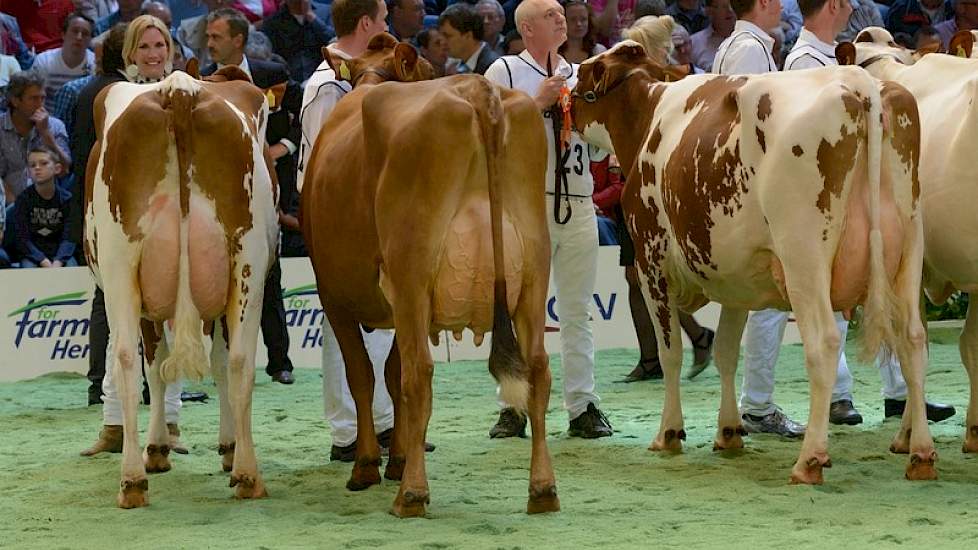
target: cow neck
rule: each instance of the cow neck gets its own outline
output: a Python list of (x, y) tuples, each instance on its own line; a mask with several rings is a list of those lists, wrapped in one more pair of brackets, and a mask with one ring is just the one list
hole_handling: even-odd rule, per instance
[(639, 74), (630, 78), (620, 86), (618, 93), (624, 96), (614, 101), (623, 108), (612, 109), (608, 121), (607, 128), (614, 146), (616, 155), (622, 167), (628, 168), (624, 174), (631, 174), (651, 129), (652, 119), (661, 91), (655, 91), (667, 85), (652, 80), (650, 76)]

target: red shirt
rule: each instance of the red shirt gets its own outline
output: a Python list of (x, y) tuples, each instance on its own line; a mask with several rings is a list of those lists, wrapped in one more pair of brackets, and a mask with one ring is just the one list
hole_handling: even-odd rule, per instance
[(620, 170), (609, 170), (610, 154), (601, 162), (591, 162), (591, 171), (594, 183), (594, 190), (592, 196), (593, 203), (601, 210), (601, 214), (612, 219), (617, 219), (615, 208), (619, 203), (623, 186)]
[(20, 27), (22, 36), (28, 47), (34, 46), (36, 53), (60, 47), (63, 41), (62, 34), (62, 29), (64, 18), (75, 10), (72, 0), (0, 0), (0, 10), (16, 18)]

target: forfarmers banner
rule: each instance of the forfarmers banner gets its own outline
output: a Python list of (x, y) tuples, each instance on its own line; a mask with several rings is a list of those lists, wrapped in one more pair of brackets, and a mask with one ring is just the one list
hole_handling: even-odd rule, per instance
[[(87, 268), (62, 268), (58, 269), (0, 270), (0, 310), (3, 326), (0, 330), (0, 382), (27, 379), (56, 371), (87, 372), (89, 349), (89, 318), (95, 285)], [(297, 367), (319, 367), (321, 360), (323, 314), (315, 286), (311, 265), (307, 258), (282, 258), (282, 287), (290, 340), (290, 356)], [(627, 287), (618, 259), (618, 247), (602, 247), (599, 256), (599, 271), (591, 308), (596, 349), (637, 348), (628, 305)], [(471, 331), (465, 331), (462, 342), (457, 342), (448, 334), (443, 334), (439, 346), (431, 346), (435, 361), (486, 359), (489, 352), (489, 338), (478, 348), (473, 345)], [(549, 353), (559, 353), (559, 321), (552, 287), (547, 305), (545, 345)], [(720, 307), (711, 304), (695, 315), (704, 326), (716, 327)], [(259, 338), (257, 364), (262, 367), (266, 362), (265, 350)], [(798, 342), (797, 334), (791, 323), (784, 343)]]

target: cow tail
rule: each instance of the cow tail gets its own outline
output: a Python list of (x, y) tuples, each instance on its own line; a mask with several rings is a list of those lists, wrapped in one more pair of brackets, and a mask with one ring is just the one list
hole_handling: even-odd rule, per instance
[(888, 278), (884, 261), (884, 245), (881, 227), (881, 183), (882, 150), (884, 135), (884, 123), (883, 100), (877, 85), (871, 85), (871, 98), (867, 121), (867, 147), (870, 227), (869, 242), (870, 263), (869, 268), (869, 280), (866, 299), (863, 305), (863, 315), (861, 333), (861, 361), (872, 362), (885, 344), (891, 349), (898, 343), (896, 329), (906, 317), (905, 307), (899, 302)]
[(171, 128), (177, 153), (179, 178), (180, 224), (180, 252), (176, 309), (174, 323), (174, 334), (171, 354), (162, 362), (160, 374), (164, 382), (169, 383), (185, 378), (201, 380), (209, 363), (204, 349), (201, 318), (193, 299), (190, 286), (189, 235), (190, 198), (191, 194), (190, 182), (192, 166), (192, 140), (193, 118), (192, 113), (199, 84), (189, 76), (182, 73), (174, 73), (163, 82), (164, 106), (168, 111)]
[(482, 86), (483, 98), (472, 98), (481, 130), (486, 158), (494, 269), (494, 301), (493, 324), (489, 362), (489, 371), (500, 386), (499, 398), (505, 403), (519, 411), (526, 412), (529, 390), (529, 370), (522, 356), (515, 334), (508, 306), (506, 276), (503, 245), (503, 231), (500, 171), (500, 157), (506, 124), (499, 88), (483, 78), (478, 80)]

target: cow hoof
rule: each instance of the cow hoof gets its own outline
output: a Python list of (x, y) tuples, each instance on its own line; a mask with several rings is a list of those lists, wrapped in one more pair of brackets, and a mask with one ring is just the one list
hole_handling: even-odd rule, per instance
[(910, 451), (910, 430), (903, 431), (902, 428), (894, 437), (889, 448), (890, 452), (896, 454), (908, 454)]
[(831, 461), (827, 454), (821, 453), (816, 456), (813, 456), (804, 461), (800, 458), (793, 468), (790, 478), (789, 483), (795, 484), (820, 485), (824, 483), (823, 476), (823, 468), (831, 468)]
[(169, 471), (172, 467), (168, 457), (170, 450), (169, 446), (165, 445), (155, 445), (149, 444), (144, 451), (143, 456), (145, 469), (147, 473), (160, 473)]
[(915, 452), (910, 455), (910, 462), (907, 467), (905, 475), (906, 479), (914, 481), (929, 480), (937, 480), (938, 474), (935, 465), (937, 454), (934, 450), (929, 451)]
[(347, 489), (351, 491), (359, 491), (364, 490), (374, 485), (380, 484), (381, 480), (379, 470), (381, 459), (378, 457), (374, 459), (367, 458), (363, 459), (357, 459), (352, 471), (351, 476), (346, 485)]
[(147, 492), (148, 490), (148, 478), (142, 478), (135, 480), (122, 480), (120, 491), (117, 497), (117, 503), (120, 508), (129, 509), (147, 506), (149, 504)]
[(402, 488), (395, 500), (392, 510), (392, 514), (400, 518), (417, 517), (423, 517), (426, 512), (426, 507), (430, 500), (429, 494), (427, 490), (404, 490)]
[(235, 444), (236, 443), (232, 442), (229, 444), (219, 444), (218, 450), (218, 454), (221, 455), (222, 461), (222, 470), (225, 472), (232, 472), (233, 467)]
[(677, 431), (669, 429), (665, 431), (650, 444), (649, 450), (659, 452), (681, 453), (683, 449), (682, 442), (686, 439), (686, 435), (685, 431), (681, 429)]
[(384, 477), (389, 480), (398, 481), (402, 479), (404, 470), (406, 463), (406, 458), (402, 456), (389, 457), (385, 470)]
[(962, 448), (962, 452), (967, 453), (978, 453), (978, 424), (967, 428), (965, 440)]
[(259, 476), (252, 477), (246, 474), (238, 475), (232, 473), (230, 480), (230, 487), (235, 488), (235, 498), (242, 499), (254, 499), (267, 497), (268, 495), (263, 482)]
[(527, 514), (534, 514), (556, 512), (560, 511), (560, 503), (555, 484), (549, 484), (538, 488), (531, 487), (527, 507)]
[(745, 448), (742, 436), (747, 434), (746, 430), (741, 425), (734, 427), (726, 427), (722, 429), (715, 441), (713, 451), (721, 451), (737, 450)]

